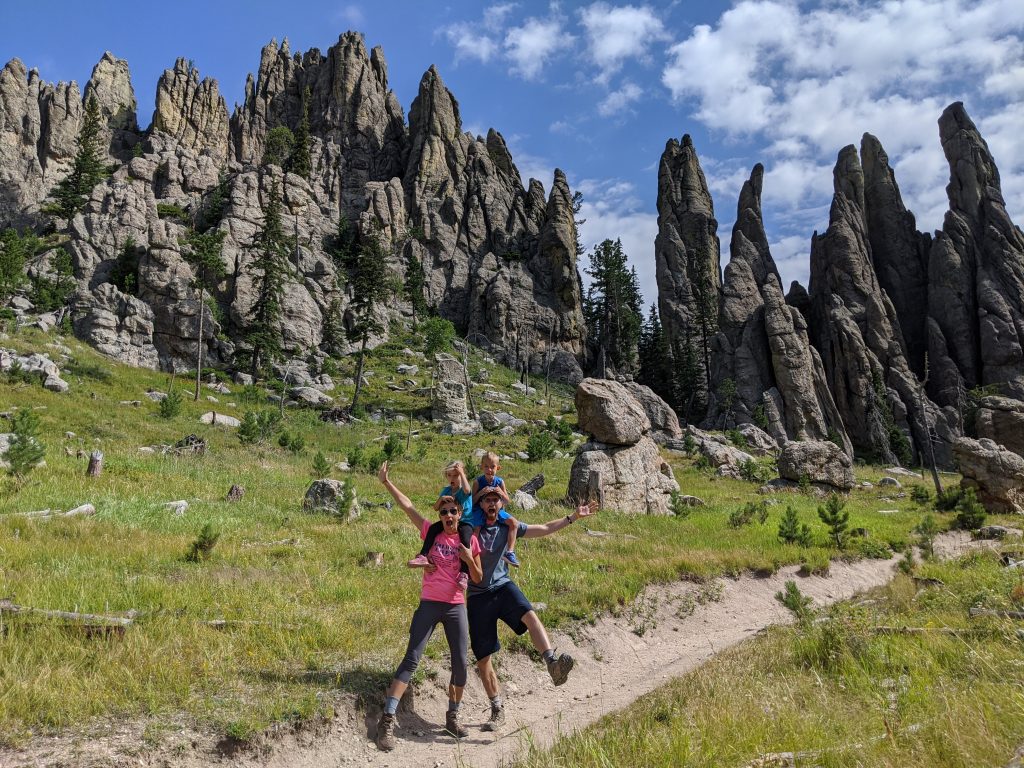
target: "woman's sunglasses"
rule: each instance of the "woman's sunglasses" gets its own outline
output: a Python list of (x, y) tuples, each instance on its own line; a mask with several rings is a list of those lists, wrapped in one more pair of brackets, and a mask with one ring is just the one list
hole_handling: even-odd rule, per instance
[(459, 510), (455, 508), (444, 508), (440, 510), (440, 515), (444, 516), (451, 515), (455, 515), (459, 514)]

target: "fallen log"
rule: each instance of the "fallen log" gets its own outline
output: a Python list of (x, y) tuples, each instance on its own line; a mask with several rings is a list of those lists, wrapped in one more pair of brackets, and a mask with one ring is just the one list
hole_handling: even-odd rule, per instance
[(127, 628), (133, 624), (139, 613), (133, 610), (122, 616), (116, 616), (45, 609), (17, 605), (8, 599), (0, 599), (0, 614), (7, 613), (18, 615), (26, 615), (37, 616), (50, 619), (67, 621), (97, 627), (114, 627)]
[(95, 507), (91, 504), (84, 504), (65, 512), (48, 509), (37, 511), (22, 513), (14, 513), (20, 516), (33, 519), (46, 519), (60, 517), (87, 516), (95, 514)]
[(1024, 611), (1006, 611), (977, 608), (973, 607), (969, 609), (969, 615), (971, 618), (986, 617), (1005, 618), (1021, 620), (1024, 619)]

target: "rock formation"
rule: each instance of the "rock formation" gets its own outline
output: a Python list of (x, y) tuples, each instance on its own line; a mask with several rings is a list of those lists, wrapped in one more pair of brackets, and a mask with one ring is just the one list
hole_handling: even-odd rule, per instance
[(980, 399), (974, 417), (973, 429), (979, 438), (988, 438), (1019, 455), (1024, 457), (1024, 402), (999, 396), (989, 396)]
[[(951, 443), (957, 429), (957, 415), (942, 411), (924, 395), (923, 389), (911, 370), (904, 352), (905, 344), (894, 305), (880, 285), (874, 271), (865, 192), (865, 175), (855, 147), (849, 145), (840, 152), (834, 173), (834, 194), (828, 231), (812, 238), (810, 287), (812, 340), (822, 358), (828, 384), (855, 450), (888, 463), (915, 461), (915, 447), (927, 445), (933, 436), (937, 463), (948, 467), (951, 462)], [(880, 153), (880, 147), (868, 138), (865, 143)]]
[(853, 488), (855, 480), (851, 458), (838, 446), (830, 441), (809, 441), (788, 441), (783, 447), (777, 459), (780, 477), (794, 483), (805, 481), (835, 490), (847, 491)]
[(679, 349), (688, 345), (695, 351), (701, 373), (700, 389), (704, 389), (705, 370), (709, 367), (710, 347), (718, 312), (718, 298), (721, 288), (720, 246), (712, 199), (691, 138), (685, 134), (680, 142), (669, 139), (660, 161), (658, 183), (658, 234), (655, 241), (656, 275), (659, 294), (658, 303), (662, 325), (672, 348)]
[(581, 446), (572, 465), (567, 496), (572, 499), (581, 501), (598, 495), (605, 508), (629, 514), (669, 514), (672, 494), (680, 490), (670, 467), (661, 457), (657, 445), (649, 435), (651, 424), (641, 404), (618, 382), (585, 378), (576, 389), (576, 403), (580, 429), (593, 436), (593, 440)]
[(947, 190), (950, 205), (941, 231), (937, 233), (929, 256), (927, 342), (932, 370), (929, 392), (941, 405), (962, 407), (964, 390), (981, 385), (999, 384), (1005, 395), (1024, 400), (1024, 235), (1007, 214), (1002, 195), (998, 170), (983, 138), (959, 102), (948, 106), (938, 121), (942, 146), (951, 170)]
[(989, 512), (1024, 514), (1024, 458), (986, 438), (975, 440), (968, 438), (958, 438), (954, 445), (954, 453), (962, 476), (961, 487), (976, 489), (978, 499)]
[[(142, 134), (135, 123), (136, 102), (126, 63), (105, 53), (85, 90), (97, 100), (112, 161), (122, 162), (109, 179), (96, 186), (87, 207), (69, 223), (69, 245), (82, 295), (76, 305), (76, 328), (133, 363), (176, 369), (190, 367), (196, 351), (199, 313), (204, 312), (203, 339), (211, 364), (228, 364), (244, 332), (252, 302), (252, 238), (262, 222), (269, 189), (276, 182), (281, 192), (286, 234), (295, 237), (294, 272), (285, 289), (284, 348), (289, 354), (321, 347), (329, 310), (348, 323), (350, 288), (328, 253), (342, 216), (360, 239), (378, 235), (394, 280), (400, 283), (412, 256), (424, 266), (426, 302), (479, 345), (489, 348), (506, 363), (579, 381), (586, 348), (571, 192), (564, 174), (557, 172), (549, 196), (537, 180), (525, 187), (500, 134), (492, 129), (484, 139), (463, 132), (457, 103), (432, 66), (423, 77), (407, 123), (390, 85), (382, 50), (367, 51), (362, 35), (347, 32), (323, 55), (318, 49), (292, 54), (286, 42), (264, 47), (257, 76), (248, 78), (244, 103), (229, 117), (217, 84), (181, 58), (159, 78), (151, 127)], [(38, 209), (74, 157), (83, 101), (75, 84), (49, 86), (14, 59), (0, 73), (0, 227), (44, 223)], [(226, 234), (222, 255), (228, 275), (213, 293), (222, 321), (200, 306), (179, 244), (193, 219), (201, 218), (215, 191), (226, 198), (218, 225)], [(273, 128), (297, 129), (308, 113), (311, 171), (308, 179), (262, 164), (267, 135)], [(90, 298), (109, 278), (130, 240), (138, 250), (139, 271), (131, 293), (151, 310), (152, 318), (125, 326), (126, 319), (147, 316), (108, 290)], [(402, 297), (381, 310), (383, 325), (412, 311)], [(104, 306), (102, 319), (86, 317), (97, 306)]]

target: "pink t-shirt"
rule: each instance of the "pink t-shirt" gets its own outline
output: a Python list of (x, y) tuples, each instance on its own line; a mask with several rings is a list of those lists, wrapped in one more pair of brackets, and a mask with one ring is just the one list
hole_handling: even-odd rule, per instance
[[(460, 605), (465, 602), (464, 592), (457, 586), (461, 560), (459, 556), (461, 544), (458, 534), (447, 534), (443, 532), (436, 537), (428, 557), (438, 568), (432, 573), (424, 572), (421, 599)], [(471, 552), (475, 557), (481, 550), (476, 535), (471, 538)], [(425, 520), (421, 529), (421, 540), (425, 540), (429, 527), (435, 521)]]

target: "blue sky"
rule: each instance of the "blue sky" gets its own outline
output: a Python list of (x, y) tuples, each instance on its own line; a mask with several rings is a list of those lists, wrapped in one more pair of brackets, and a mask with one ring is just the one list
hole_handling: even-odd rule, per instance
[(246, 74), (257, 69), (261, 45), (288, 37), (292, 51), (330, 47), (346, 29), (363, 31), (369, 46), (382, 45), (389, 65), (390, 83), (407, 113), (422, 73), (434, 63), (459, 102), (465, 129), (480, 134), (492, 126), (504, 134), (523, 177), (536, 176), (549, 188), (554, 167), (565, 169), (571, 185), (585, 194), (585, 243), (620, 237), (638, 271), (647, 303), (655, 298), (653, 243), (656, 227), (657, 165), (667, 139), (691, 133), (713, 192), (725, 265), (739, 188), (755, 162), (765, 163), (765, 225), (784, 279), (806, 282), (810, 235), (826, 226), (837, 152), (869, 130), (879, 137), (888, 152), (906, 201), (924, 231), (941, 227), (948, 170), (939, 145), (936, 120), (946, 104), (960, 99), (984, 134), (1000, 168), (1008, 209), (1019, 225), (1024, 219), (1024, 7), (1022, 0), (888, 0), (884, 2), (764, 0), (733, 2), (469, 2), (242, 2), (238, 0), (182, 0), (166, 4), (39, 0), (0, 7), (0, 63), (16, 56), (48, 80), (77, 80), (82, 87), (105, 49), (129, 61), (143, 127), (151, 121), (157, 78), (179, 55), (192, 59), (202, 75), (216, 78), (230, 107), (242, 98)]

